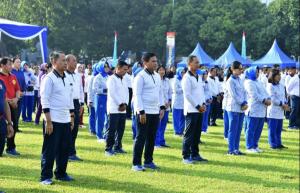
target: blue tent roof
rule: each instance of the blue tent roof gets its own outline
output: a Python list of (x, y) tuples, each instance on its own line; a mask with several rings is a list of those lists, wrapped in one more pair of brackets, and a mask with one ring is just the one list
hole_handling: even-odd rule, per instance
[(249, 60), (243, 58), (237, 51), (234, 46), (232, 42), (231, 42), (229, 46), (223, 55), (218, 58), (213, 64), (214, 65), (216, 65), (227, 68), (229, 66), (235, 61), (237, 61), (241, 62), (243, 66), (251, 64)]
[(48, 55), (47, 50), (47, 27), (33, 25), (12, 21), (1, 18), (0, 19), (0, 41), (1, 39), (1, 33), (3, 33), (15, 39), (24, 40), (28, 40), (37, 37), (39, 37), (40, 41), (42, 55), (43, 63), (46, 63)]
[(193, 55), (197, 56), (198, 59), (201, 65), (208, 66), (215, 61), (209, 56), (207, 54), (203, 49), (200, 44), (201, 43), (197, 43), (196, 47), (195, 48), (191, 54), (189, 55)]
[(274, 65), (274, 64), (278, 64), (282, 67), (281, 68), (291, 67), (295, 67), (296, 66), (296, 62), (286, 55), (279, 47), (276, 38), (272, 46), (265, 56), (264, 56), (253, 63), (254, 64), (261, 66), (266, 66), (270, 67)]
[(181, 67), (186, 68), (187, 66), (187, 58), (185, 57), (183, 57), (181, 61), (178, 63), (177, 64), (177, 68)]

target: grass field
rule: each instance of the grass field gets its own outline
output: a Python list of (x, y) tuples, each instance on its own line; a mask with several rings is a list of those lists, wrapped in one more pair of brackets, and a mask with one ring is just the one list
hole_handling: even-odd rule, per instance
[[(186, 192), (197, 193), (203, 192), (207, 193), (218, 192), (239, 193), (244, 192), (279, 193), (299, 193), (299, 131), (285, 131), (282, 135), (284, 145), (288, 146), (288, 150), (277, 151), (269, 149), (267, 142), (267, 131), (265, 126), (261, 139), (260, 146), (264, 151), (260, 154), (241, 156), (226, 156), (227, 147), (226, 142), (223, 138), (223, 132), (222, 121), (218, 121), (219, 127), (209, 127), (209, 134), (201, 136), (205, 144), (200, 146), (201, 155), (210, 161), (205, 164), (183, 165), (181, 157), (181, 138), (173, 136), (173, 127), (169, 123), (166, 135), (166, 139), (171, 148), (167, 149), (156, 149), (154, 153), (154, 161), (162, 168), (158, 171), (149, 171), (138, 173), (131, 171), (132, 147), (131, 121), (127, 121), (126, 131), (124, 137), (124, 148), (129, 154), (112, 157), (104, 157), (104, 145), (97, 142), (94, 136), (90, 136), (88, 129), (80, 129), (77, 144), (78, 155), (85, 161), (69, 163), (67, 172), (74, 177), (75, 181), (70, 183), (55, 181), (54, 185), (45, 187), (39, 184), (40, 170), (40, 156), (42, 140), (42, 132), (41, 128), (28, 123), (21, 123), (20, 127), (23, 133), (18, 133), (16, 139), (17, 149), (22, 155), (18, 157), (10, 157), (6, 155), (0, 159), (0, 190), (8, 192), (66, 192), (70, 193), (93, 192), (113, 192), (160, 193), (182, 193)], [(241, 150), (244, 151), (244, 135), (242, 133)]]

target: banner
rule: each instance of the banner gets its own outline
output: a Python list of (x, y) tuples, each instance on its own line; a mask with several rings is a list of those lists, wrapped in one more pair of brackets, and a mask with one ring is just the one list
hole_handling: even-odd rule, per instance
[(166, 59), (166, 67), (170, 67), (170, 66), (174, 65), (175, 61), (175, 32), (167, 32), (166, 38), (167, 42), (167, 46)]

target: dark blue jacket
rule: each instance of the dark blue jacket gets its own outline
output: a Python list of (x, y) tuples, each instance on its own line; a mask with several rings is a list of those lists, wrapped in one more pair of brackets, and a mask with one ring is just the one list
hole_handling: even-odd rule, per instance
[(20, 89), (22, 92), (26, 91), (26, 84), (25, 79), (24, 72), (21, 70), (12, 69), (11, 73), (15, 75), (18, 81), (20, 88)]

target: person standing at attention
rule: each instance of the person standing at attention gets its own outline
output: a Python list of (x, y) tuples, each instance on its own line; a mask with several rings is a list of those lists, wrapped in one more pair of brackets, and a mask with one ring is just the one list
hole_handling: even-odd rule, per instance
[(114, 155), (117, 153), (126, 153), (122, 147), (122, 140), (125, 128), (126, 118), (126, 108), (128, 104), (129, 100), (129, 95), (128, 86), (124, 76), (127, 72), (128, 68), (128, 64), (123, 61), (119, 61), (116, 67), (115, 73), (108, 78), (107, 85), (108, 92), (107, 95), (107, 104), (108, 120), (108, 125), (106, 142), (105, 155), (110, 156)]
[[(155, 139), (159, 121), (164, 115), (165, 108), (162, 94), (163, 95), (161, 87), (161, 77), (154, 71), (157, 67), (157, 56), (153, 53), (145, 53), (143, 56), (143, 63), (144, 69), (137, 76), (134, 82), (133, 89), (133, 96), (135, 96), (134, 103), (134, 108), (137, 115), (137, 137), (136, 135), (133, 151), (133, 162), (132, 171), (143, 171), (147, 168), (152, 169), (158, 169), (158, 167), (153, 161), (153, 155)], [(145, 146), (144, 159), (144, 166), (142, 166), (142, 154)]]
[(202, 126), (203, 114), (206, 110), (204, 89), (202, 79), (198, 76), (197, 71), (199, 68), (199, 61), (196, 56), (192, 55), (188, 57), (188, 71), (183, 78), (182, 83), (183, 92), (184, 100), (184, 111), (186, 124), (184, 132), (183, 141), (182, 151), (183, 161), (184, 164), (192, 164), (195, 162), (207, 162), (208, 160), (201, 157), (199, 153), (199, 146), (201, 134)]
[(70, 149), (69, 156), (69, 160), (72, 161), (83, 161), (77, 156), (76, 147), (76, 140), (78, 133), (79, 126), (80, 120), (80, 111), (81, 113), (84, 105), (84, 95), (82, 82), (81, 75), (75, 71), (77, 64), (77, 60), (75, 56), (70, 54), (66, 56), (67, 69), (66, 70), (66, 77), (72, 84), (73, 98), (72, 96), (74, 107), (74, 127), (72, 131), (72, 136)]
[(74, 123), (74, 111), (72, 87), (72, 83), (66, 77), (65, 71), (67, 67), (66, 62), (65, 55), (63, 52), (53, 51), (50, 55), (50, 60), (53, 67), (53, 71), (46, 75), (41, 84), (41, 104), (43, 109), (45, 120), (45, 127), (43, 132), (44, 136), (43, 141), (41, 165), (41, 176), (40, 180), (42, 185), (51, 185), (52, 183), (54, 159), (56, 161), (56, 168), (54, 173), (57, 180), (64, 181), (71, 181), (74, 179), (66, 173), (67, 166), (73, 127)]

